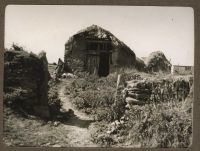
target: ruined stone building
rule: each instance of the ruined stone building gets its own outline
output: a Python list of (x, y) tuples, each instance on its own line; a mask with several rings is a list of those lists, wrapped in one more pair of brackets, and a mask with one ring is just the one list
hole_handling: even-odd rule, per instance
[(135, 68), (136, 62), (136, 58), (135, 54), (131, 49), (109, 32), (100, 27), (96, 26), (97, 25), (93, 25), (79, 32), (73, 36), (66, 42), (65, 47), (65, 58), (64, 56), (65, 69), (68, 70), (69, 68), (73, 71), (71, 72), (80, 71), (86, 71), (90, 73), (91, 74), (96, 74), (100, 76), (106, 76), (110, 73), (122, 67), (125, 68)]

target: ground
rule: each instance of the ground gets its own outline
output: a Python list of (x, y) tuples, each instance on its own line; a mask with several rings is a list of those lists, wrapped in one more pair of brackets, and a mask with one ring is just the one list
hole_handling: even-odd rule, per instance
[(73, 146), (87, 146), (91, 147), (98, 146), (91, 141), (91, 137), (88, 129), (90, 124), (90, 123), (94, 122), (92, 118), (87, 115), (86, 114), (79, 111), (72, 105), (69, 99), (69, 95), (66, 95), (65, 90), (66, 85), (68, 85), (70, 81), (66, 80), (62, 80), (62, 81), (59, 87), (58, 93), (59, 97), (61, 100), (62, 104), (62, 108), (67, 111), (71, 110), (73, 112), (72, 116), (73, 115), (67, 122), (66, 120), (66, 124), (64, 127), (69, 130), (68, 137), (72, 139), (69, 140), (69, 144)]
[[(22, 114), (15, 112), (4, 105), (4, 141), (6, 145), (13, 146), (38, 146), (61, 147), (100, 147), (104, 146), (113, 147), (187, 147), (191, 145), (192, 135), (192, 118), (191, 113), (192, 107), (191, 107), (193, 98), (191, 97), (191, 101), (187, 101), (189, 107), (184, 107), (185, 102), (175, 102), (175, 104), (168, 102), (157, 104), (158, 105), (151, 104), (143, 106), (133, 106), (129, 112), (129, 120), (125, 123), (119, 123), (119, 121), (114, 122), (109, 118), (115, 110), (111, 110), (111, 104), (113, 104), (113, 96), (111, 95), (116, 86), (116, 80), (117, 76), (113, 74), (105, 78), (97, 78), (91, 77), (79, 78), (75, 80), (71, 79), (61, 79), (56, 85), (54, 91), (58, 92), (58, 97), (61, 101), (62, 107), (60, 112), (67, 113), (67, 117), (60, 120), (56, 118), (53, 120), (45, 120), (32, 115)], [(73, 94), (76, 94), (80, 97), (86, 97), (84, 104), (80, 99), (74, 102)], [(70, 93), (66, 90), (71, 86), (72, 82), (79, 86), (76, 86)], [(132, 76), (139, 72), (134, 71), (124, 75), (128, 80), (130, 75)], [(50, 65), (49, 70), (51, 75), (55, 69), (55, 65)], [(141, 73), (146, 77), (156, 78), (155, 75), (152, 75)], [(117, 112), (121, 111), (116, 108)], [(121, 105), (119, 105), (119, 109), (121, 109)], [(79, 111), (76, 107), (80, 107)], [(114, 129), (113, 128), (113, 123), (115, 124)], [(113, 133), (109, 133), (112, 129)], [(160, 77), (163, 75), (157, 75)], [(92, 117), (94, 116), (96, 120)]]
[(13, 146), (41, 146), (62, 147), (70, 147), (74, 146), (78, 147), (82, 147), (86, 146), (90, 147), (94, 147), (99, 146), (91, 141), (91, 137), (89, 131), (89, 127), (90, 123), (94, 122), (92, 118), (74, 108), (72, 104), (71, 104), (69, 100), (69, 96), (65, 94), (65, 87), (70, 81), (66, 80), (62, 80), (58, 86), (58, 95), (61, 100), (62, 104), (62, 111), (69, 111), (70, 108), (72, 113), (70, 117), (64, 121), (61, 122), (57, 121), (45, 121), (34, 116), (23, 117), (21, 114), (15, 113), (10, 109), (4, 106), (4, 141), (6, 145)]

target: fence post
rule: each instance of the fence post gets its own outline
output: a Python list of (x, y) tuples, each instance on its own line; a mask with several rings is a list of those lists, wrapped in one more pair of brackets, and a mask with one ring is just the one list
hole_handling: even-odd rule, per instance
[(118, 74), (117, 81), (116, 89), (115, 98), (115, 103), (116, 105), (117, 98), (117, 94), (120, 81), (121, 76), (122, 75)]

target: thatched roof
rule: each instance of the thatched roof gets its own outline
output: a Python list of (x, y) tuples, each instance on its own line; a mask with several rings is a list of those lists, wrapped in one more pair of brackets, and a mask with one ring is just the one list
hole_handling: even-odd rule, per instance
[(88, 38), (99, 39), (110, 40), (114, 48), (118, 48), (122, 49), (135, 56), (135, 54), (130, 48), (117, 38), (110, 32), (106, 30), (101, 27), (96, 25), (91, 25), (93, 26), (90, 26), (82, 30), (81, 30), (71, 37), (69, 39), (65, 44), (65, 46), (69, 46), (73, 44), (74, 41), (76, 41), (76, 38)]
[(162, 51), (157, 51), (153, 52), (145, 59), (145, 63), (147, 67), (147, 68), (152, 69), (156, 70), (154, 71), (160, 71), (158, 70), (165, 71), (166, 71), (170, 69), (171, 68), (171, 64), (167, 59)]

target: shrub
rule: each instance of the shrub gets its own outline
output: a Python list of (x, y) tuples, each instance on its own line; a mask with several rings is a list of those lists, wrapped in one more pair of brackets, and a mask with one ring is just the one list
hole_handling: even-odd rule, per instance
[(182, 103), (174, 105), (166, 103), (162, 103), (156, 106), (152, 104), (150, 104), (143, 106), (133, 106), (130, 111), (126, 113), (126, 117), (127, 121), (123, 122), (118, 122), (113, 128), (113, 123), (107, 123), (103, 125), (102, 123), (96, 122), (96, 130), (92, 132), (92, 134), (94, 141), (102, 145), (107, 145), (106, 138), (110, 138), (113, 142), (108, 145), (112, 145), (116, 143), (127, 146), (137, 147), (154, 148), (166, 148), (181, 147), (179, 148), (188, 147), (191, 145), (192, 135), (192, 120), (191, 113), (189, 114), (181, 109)]
[(105, 132), (108, 127), (107, 128), (108, 123), (104, 124), (106, 123), (100, 122), (95, 122), (97, 123), (94, 123), (90, 126), (89, 130), (90, 128), (90, 130), (92, 141), (96, 143), (96, 144), (100, 144), (100, 145), (109, 147), (110, 146), (116, 144), (116, 143), (113, 138), (113, 137), (108, 134), (105, 133)]
[[(66, 88), (66, 93), (70, 94), (72, 102), (78, 109), (82, 109), (85, 112), (95, 116), (97, 120), (102, 120), (111, 121), (118, 118), (123, 115), (124, 111), (125, 104), (122, 98), (121, 92), (118, 93), (117, 102), (119, 102), (114, 104), (115, 100), (116, 88), (116, 84), (117, 78), (116, 74), (113, 74), (107, 77), (100, 78), (96, 76), (91, 75), (87, 77), (83, 78), (79, 78), (75, 80), (71, 83), (71, 86)], [(90, 113), (87, 111), (91, 111)]]
[[(93, 141), (104, 146), (111, 146), (117, 143), (123, 146), (142, 147), (160, 147), (164, 148), (173, 147), (188, 147), (191, 145), (192, 131), (192, 125), (191, 106), (193, 98), (191, 96), (189, 100), (185, 102), (176, 100), (156, 103), (151, 102), (143, 106), (132, 106), (129, 110), (125, 110), (125, 103), (122, 97), (121, 91), (124, 87), (125, 81), (141, 78), (149, 78), (152, 80), (158, 80), (166, 76), (170, 81), (173, 78), (168, 75), (146, 75), (146, 73), (138, 74), (136, 70), (129, 71), (124, 69), (122, 76), (117, 97), (115, 99), (117, 75), (116, 73), (110, 74), (108, 77), (100, 78), (94, 76), (90, 76), (82, 78), (79, 78), (72, 82), (71, 87), (67, 87), (67, 91), (73, 99), (71, 99), (73, 104), (79, 109), (83, 110), (87, 113), (95, 116), (98, 122), (94, 123), (96, 128), (91, 132)], [(117, 124), (113, 127), (113, 123)]]
[(172, 106), (172, 104), (167, 103), (163, 103), (158, 106), (155, 106), (151, 104), (143, 106), (143, 107), (136, 106), (132, 107), (130, 111), (129, 112), (129, 119), (128, 124), (127, 124), (130, 129), (129, 132), (130, 132), (128, 137), (127, 138), (128, 141), (131, 141), (131, 144), (135, 144), (140, 143), (142, 147), (159, 147), (163, 148), (174, 147), (189, 147), (191, 144), (192, 124), (192, 120), (191, 115), (182, 110), (181, 109), (182, 104), (180, 102), (177, 106)]
[(56, 84), (56, 82), (55, 82), (51, 79), (48, 84), (49, 84), (48, 97), (48, 103), (50, 110), (52, 116), (56, 115), (55, 116), (60, 113), (61, 104), (61, 100), (58, 98), (58, 94)]

